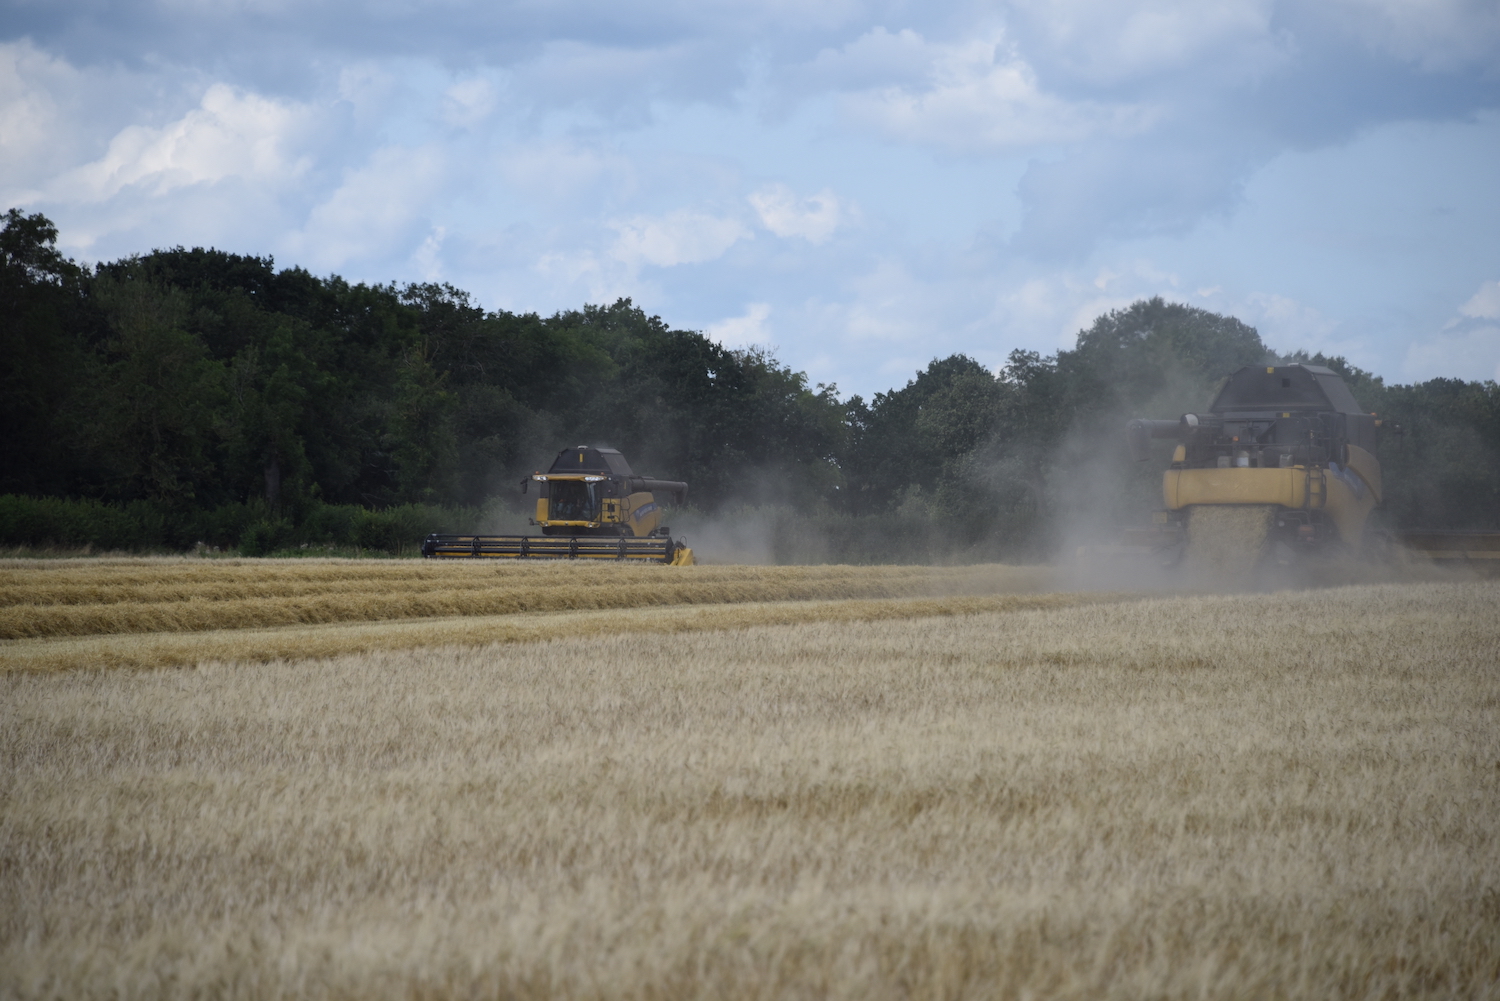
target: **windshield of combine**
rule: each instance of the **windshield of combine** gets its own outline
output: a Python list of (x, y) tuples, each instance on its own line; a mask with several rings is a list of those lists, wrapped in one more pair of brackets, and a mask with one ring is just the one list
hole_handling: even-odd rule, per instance
[(596, 521), (597, 501), (597, 485), (574, 480), (552, 480), (549, 485), (550, 489), (548, 520), (573, 521)]

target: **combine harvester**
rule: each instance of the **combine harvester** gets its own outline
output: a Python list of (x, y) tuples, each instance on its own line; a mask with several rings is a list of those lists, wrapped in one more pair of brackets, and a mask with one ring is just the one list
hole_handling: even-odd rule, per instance
[(533, 524), (540, 526), (540, 536), (429, 535), (422, 545), (422, 555), (432, 558), (526, 559), (585, 559), (652, 562), (681, 566), (694, 564), (693, 552), (680, 540), (672, 540), (669, 527), (661, 524), (662, 507), (656, 495), (670, 496), (676, 506), (685, 503), (688, 484), (637, 476), (617, 449), (580, 446), (561, 451), (547, 473), (537, 472), (520, 482), (522, 494), (532, 482), (539, 487)]
[(1399, 427), (1384, 428), (1376, 415), (1363, 412), (1340, 376), (1326, 367), (1297, 364), (1241, 368), (1230, 377), (1205, 414), (1186, 414), (1175, 420), (1131, 420), (1126, 429), (1132, 458), (1147, 461), (1151, 438), (1178, 441), (1163, 479), (1164, 510), (1157, 512), (1150, 528), (1132, 530), (1119, 546), (1107, 547), (1115, 554), (1150, 554), (1165, 566), (1187, 559), (1205, 569), (1242, 573), (1268, 561), (1287, 566), (1319, 552), (1371, 558), (1403, 551), (1413, 556), (1490, 562), (1500, 559), (1500, 533), (1386, 533), (1374, 530), (1369, 516), (1382, 499), (1383, 487), (1377, 447), (1382, 432), (1401, 433)]

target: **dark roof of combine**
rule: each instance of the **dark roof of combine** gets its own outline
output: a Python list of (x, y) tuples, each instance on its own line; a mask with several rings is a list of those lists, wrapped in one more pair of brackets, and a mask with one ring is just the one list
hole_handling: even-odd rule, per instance
[(619, 450), (611, 448), (600, 448), (585, 446), (578, 446), (560, 451), (548, 473), (587, 473), (612, 474), (622, 476), (634, 476), (633, 471)]
[(1329, 411), (1348, 414), (1364, 414), (1339, 375), (1326, 367), (1296, 364), (1279, 366), (1248, 366), (1234, 372), (1209, 408), (1215, 414), (1282, 411), (1289, 412)]

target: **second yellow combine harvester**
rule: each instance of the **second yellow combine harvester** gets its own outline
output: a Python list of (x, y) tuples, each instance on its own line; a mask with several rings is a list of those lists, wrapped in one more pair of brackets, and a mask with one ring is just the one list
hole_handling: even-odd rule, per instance
[(560, 451), (548, 472), (537, 472), (520, 483), (524, 494), (533, 483), (538, 487), (534, 521), (542, 535), (430, 535), (422, 546), (423, 556), (441, 558), (546, 559), (601, 559), (690, 565), (694, 562), (692, 550), (671, 536), (669, 528), (662, 523), (663, 502), (685, 503), (688, 484), (635, 475), (624, 456), (617, 449), (580, 446)]
[(1376, 456), (1381, 421), (1361, 409), (1339, 375), (1325, 367), (1295, 364), (1241, 368), (1229, 378), (1206, 414), (1186, 414), (1175, 420), (1132, 420), (1127, 426), (1128, 443), (1136, 461), (1148, 459), (1150, 438), (1175, 440), (1177, 444), (1163, 479), (1164, 508), (1142, 541), (1172, 560), (1184, 553), (1236, 545), (1248, 555), (1276, 554), (1283, 559), (1332, 547), (1357, 555), (1366, 545), (1369, 516), (1382, 497), (1381, 468)]

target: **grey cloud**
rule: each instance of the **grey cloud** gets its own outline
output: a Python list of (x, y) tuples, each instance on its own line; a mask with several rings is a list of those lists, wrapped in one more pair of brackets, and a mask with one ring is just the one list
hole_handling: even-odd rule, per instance
[(893, 31), (878, 25), (838, 48), (825, 48), (805, 63), (788, 68), (783, 84), (792, 84), (804, 92), (819, 89), (858, 89), (923, 82), (931, 73), (933, 58), (928, 41), (909, 27)]
[(1354, 39), (1369, 49), (1430, 71), (1454, 71), (1472, 69), (1492, 78), (1500, 74), (1500, 7), (1491, 0), (1429, 0), (1417, 3), (1398, 0), (1334, 0), (1325, 3), (1312, 0), (1285, 0), (1284, 7), (1308, 20), (1320, 20), (1329, 33)]
[[(114, 0), (3, 0), (4, 38), (28, 37), (77, 66), (116, 65), (149, 75), (175, 70), (304, 101), (328, 90), (351, 62), (413, 59), (454, 69), (499, 68), (516, 74), (518, 100), (539, 111), (576, 105), (628, 125), (646, 120), (652, 101), (723, 103), (732, 100), (753, 66), (760, 66), (784, 106), (832, 90), (915, 85), (930, 68), (932, 44), (955, 45), (1000, 30), (1048, 93), (1073, 102), (1177, 104), (1216, 94), (1224, 103), (1220, 115), (1251, 114), (1259, 131), (1277, 131), (1277, 118), (1302, 142), (1318, 142), (1319, 129), (1335, 140), (1381, 117), (1463, 113), (1500, 102), (1493, 66), (1500, 65), (1500, 16), (1478, 0), (1446, 0), (1441, 30), (1404, 43), (1396, 6), (1368, 0), (1237, 0), (1126, 5), (1110, 0), (1030, 0), (933, 6), (894, 2), (836, 2), (812, 5), (766, 0), (705, 4), (683, 0), (625, 5), (609, 0), (545, 3), (540, 0), (354, 3), (343, 0), (301, 3), (118, 2)], [(1463, 38), (1467, 56), (1449, 64), (1433, 63), (1432, 50)]]
[(1278, 72), (1253, 86), (1222, 98), (1225, 110), (1248, 127), (1274, 136), (1290, 146), (1305, 148), (1345, 141), (1361, 130), (1388, 122), (1407, 120), (1452, 120), (1467, 117), (1483, 109), (1500, 107), (1500, 79), (1473, 68), (1451, 72), (1432, 72), (1408, 63), (1396, 62), (1344, 35), (1301, 31), (1297, 56)]
[(1248, 81), (1272, 68), (1283, 58), (1289, 39), (1270, 29), (1273, 0), (1223, 0), (1211, 4), (1192, 0), (1159, 0), (1149, 3), (1122, 4), (1099, 0), (1012, 0), (1008, 5), (1010, 32), (1052, 87), (1096, 96), (1101, 91), (1131, 93), (1190, 73), (1202, 82), (1205, 75), (1222, 84)]
[[(878, 149), (904, 146), (910, 162), (980, 162), (999, 176), (1021, 157), (1035, 157), (1017, 192), (1025, 209), (1018, 233), (981, 240), (973, 258), (993, 270), (1021, 257), (1042, 266), (1086, 258), (1100, 243), (1188, 231), (1205, 218), (1233, 211), (1246, 178), (1283, 151), (1335, 146), (1392, 120), (1461, 119), (1500, 104), (1499, 58), (1483, 1), (1439, 0), (1441, 26), (1403, 34), (1398, 6), (1372, 0), (1151, 0), (1015, 0), (934, 5), (898, 2), (546, 2), (212, 2), (208, 0), (0, 0), (0, 40), (31, 39), (53, 115), (45, 142), (3, 149), (8, 181), (32, 186), (101, 157), (127, 126), (159, 129), (193, 112), (213, 84), (308, 109), (317, 126), (287, 140), (309, 162), (297, 185), (272, 191), (236, 177), (201, 180), (163, 199), (129, 183), (91, 215), (66, 202), (41, 206), (82, 239), (97, 232), (102, 256), (145, 249), (163, 232), (255, 251), (288, 232), (279, 248), (334, 267), (368, 250), (370, 270), (400, 269), (431, 228), (447, 226), (441, 256), (472, 277), (509, 269), (495, 284), (518, 298), (546, 260), (555, 289), (613, 288), (617, 278), (600, 270), (616, 220), (742, 200), (761, 185), (786, 183), (801, 195), (839, 188), (836, 170), (820, 165), (783, 176), (778, 158), (814, 162), (803, 137), (764, 135), (788, 145), (737, 158), (731, 140), (704, 141), (668, 121), (645, 151), (621, 135), (662, 121), (661, 106), (751, 107), (770, 119), (816, 104), (845, 114), (816, 141), (861, 151), (838, 163), (894, 188), (917, 175), (882, 177)], [(810, 301), (873, 269), (868, 256), (886, 247), (916, 272), (920, 237), (884, 230), (875, 196), (859, 242), (839, 231), (817, 249), (770, 238), (737, 241), (712, 268), (696, 264), (650, 279), (709, 320), (742, 313), (744, 301), (775, 301), (779, 323), (791, 314), (770, 286)], [(387, 191), (412, 202), (368, 233), (336, 192)], [(390, 151), (438, 147), (443, 161), (421, 192), (406, 190)], [(955, 88), (945, 53), (992, 43), (996, 63)], [(884, 94), (898, 98), (900, 121), (849, 96)], [(340, 221), (343, 242), (317, 247), (316, 206), (331, 229)], [(1007, 91), (993, 73), (1010, 68), (1024, 87)]]
[(627, 125), (641, 124), (650, 119), (650, 101), (666, 99), (679, 103), (722, 103), (744, 79), (740, 53), (705, 41), (654, 48), (626, 48), (562, 40), (545, 46), (536, 56), (515, 66), (513, 91), (524, 96), (533, 110), (542, 112), (575, 105)]
[[(1156, 72), (1106, 86), (1078, 77), (1031, 24), (1022, 43), (1042, 84), (1077, 100), (1104, 94), (1134, 96), (1164, 110), (1154, 129), (1139, 137), (1074, 143), (1032, 163), (1019, 188), (1026, 210), (1022, 228), (1009, 247), (1050, 259), (1079, 259), (1099, 241), (1185, 232), (1202, 219), (1234, 210), (1245, 180), (1283, 151), (1315, 149), (1345, 143), (1367, 129), (1402, 120), (1464, 120), (1484, 109), (1500, 107), (1500, 80), (1485, 67), (1467, 66), (1437, 70), (1411, 59), (1398, 59), (1366, 39), (1349, 23), (1354, 0), (1349, 1), (1340, 20), (1331, 18), (1328, 7), (1286, 2), (1271, 9), (1261, 39), (1278, 38), (1278, 53), (1247, 74), (1167, 64)], [(1224, 58), (1224, 46), (1261, 44), (1249, 29), (1241, 37), (1211, 39), (1204, 52)]]
[(269, 89), (307, 87), (327, 72), (328, 64), (357, 59), (427, 58), (450, 66), (481, 64), (507, 66), (535, 59), (548, 47), (564, 41), (604, 49), (666, 54), (706, 43), (709, 50), (740, 49), (806, 34), (828, 40), (858, 33), (879, 5), (840, 3), (813, 6), (759, 2), (704, 4), (685, 1), (625, 5), (609, 0), (563, 3), (532, 2), (354, 3), (343, 0), (289, 4), (239, 4), (144, 2), (6, 0), (2, 5), (5, 38), (29, 37), (77, 64), (115, 63), (139, 69), (169, 65), (198, 67)]
[(1270, 155), (1268, 150), (1220, 136), (1212, 138), (1158, 135), (1129, 140), (1097, 140), (1071, 150), (1058, 159), (1033, 161), (1020, 183), (1020, 193), (1026, 208), (1021, 227), (1009, 246), (1042, 259), (1081, 259), (1102, 239), (1122, 239), (1185, 232), (1209, 214), (1226, 213), (1235, 204), (1244, 178)]

